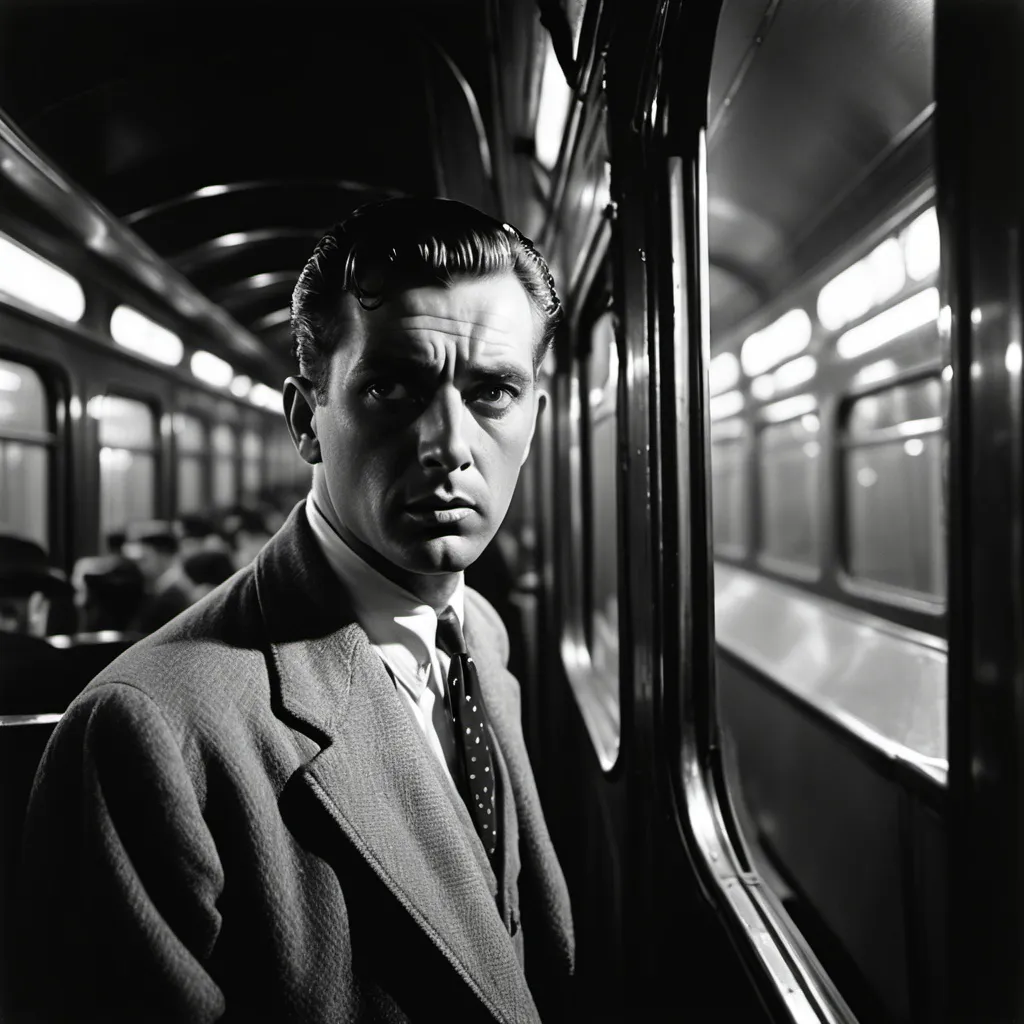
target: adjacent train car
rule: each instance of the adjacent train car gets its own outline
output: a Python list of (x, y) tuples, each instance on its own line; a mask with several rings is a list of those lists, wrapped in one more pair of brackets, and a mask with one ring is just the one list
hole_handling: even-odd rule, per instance
[[(304, 495), (309, 470), (293, 453), (279, 411), (287, 356), (288, 293), (319, 231), (367, 197), (433, 193), (469, 201), (518, 225), (548, 257), (565, 306), (557, 339), (540, 372), (549, 397), (507, 523), (470, 578), (500, 608), (513, 640), (512, 667), (523, 686), (523, 729), (572, 897), (578, 944), (576, 1003), (580, 1019), (678, 1018), (890, 1024), (1024, 1020), (1024, 841), (1019, 827), (1024, 613), (1021, 223), (1024, 27), (1013, 3), (778, 0), (384, 3), (259, 5), (246, 13), (256, 44), (239, 39), (236, 7), (163, 3), (164, 35), (133, 4), (72, 5), (68, 22), (96, 51), (50, 40), (48, 19), (24, 5), (3, 15), (0, 116), (0, 520), (67, 570), (131, 522)], [(22, 718), (0, 718), (5, 800), (11, 826), (33, 765)], [(60, 52), (41, 70), (30, 57), (52, 44)]]

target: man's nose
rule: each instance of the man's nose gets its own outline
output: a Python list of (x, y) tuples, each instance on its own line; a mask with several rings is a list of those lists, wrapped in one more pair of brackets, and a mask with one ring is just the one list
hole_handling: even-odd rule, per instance
[(424, 467), (433, 470), (442, 469), (447, 472), (471, 468), (472, 458), (467, 435), (471, 417), (465, 408), (460, 391), (452, 385), (445, 385), (438, 389), (429, 405), (419, 418), (419, 460)]

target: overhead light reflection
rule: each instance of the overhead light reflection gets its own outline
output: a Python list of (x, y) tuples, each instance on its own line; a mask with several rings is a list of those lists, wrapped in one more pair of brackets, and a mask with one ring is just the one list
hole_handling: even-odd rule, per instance
[(710, 415), (712, 420), (723, 419), (738, 414), (744, 407), (744, 398), (742, 392), (734, 390), (710, 399)]
[(733, 388), (738, 384), (740, 377), (740, 367), (738, 358), (731, 352), (723, 352), (711, 359), (709, 366), (709, 383), (711, 395), (718, 395)]
[(902, 336), (915, 329), (936, 321), (940, 311), (938, 289), (933, 287), (918, 293), (849, 330), (838, 339), (837, 350), (840, 357), (848, 359), (855, 358)]
[(913, 281), (922, 281), (938, 271), (940, 263), (940, 238), (936, 210), (932, 207), (923, 213), (909, 225), (904, 235), (903, 245), (907, 273)]
[(748, 376), (755, 377), (787, 359), (800, 354), (809, 344), (812, 333), (812, 326), (809, 316), (803, 309), (797, 308), (787, 312), (763, 329), (749, 336), (744, 342), (741, 349), (741, 364)]

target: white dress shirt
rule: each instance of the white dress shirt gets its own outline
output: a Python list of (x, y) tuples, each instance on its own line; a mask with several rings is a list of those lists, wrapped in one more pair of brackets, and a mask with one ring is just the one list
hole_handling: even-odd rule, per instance
[[(357, 620), (366, 632), (373, 647), (397, 681), (397, 690), (451, 780), (451, 774), (432, 719), (435, 700), (443, 700), (450, 658), (436, 647), (437, 615), (433, 608), (382, 574), (357, 554), (340, 536), (321, 513), (310, 494), (306, 503), (307, 519), (314, 535), (330, 566), (343, 583), (352, 600)], [(462, 625), (464, 620), (465, 583), (461, 572), (449, 603)]]

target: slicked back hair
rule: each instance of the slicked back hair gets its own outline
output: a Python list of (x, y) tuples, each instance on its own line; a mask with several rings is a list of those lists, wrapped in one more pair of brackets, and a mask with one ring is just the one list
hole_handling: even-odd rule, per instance
[(293, 350), (301, 375), (314, 383), (319, 400), (326, 398), (326, 363), (340, 339), (337, 328), (344, 295), (352, 295), (363, 309), (374, 310), (398, 290), (426, 285), (447, 286), (460, 279), (489, 277), (512, 272), (526, 291), (539, 329), (534, 351), (534, 370), (538, 368), (553, 338), (560, 311), (560, 303), (547, 264), (531, 242), (516, 229), (460, 202), (435, 198), (397, 198), (361, 206), (321, 238), (301, 274), (293, 292), (291, 310)]

